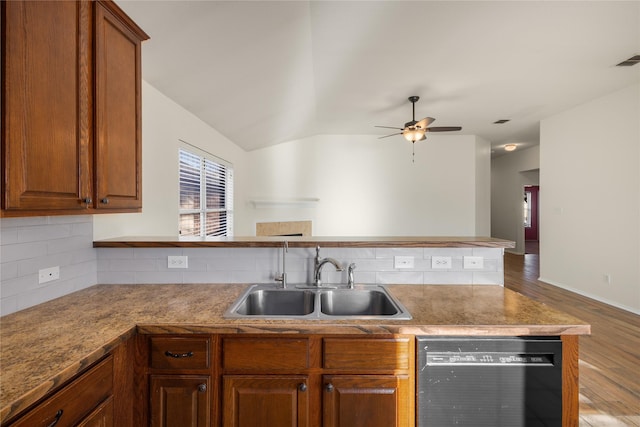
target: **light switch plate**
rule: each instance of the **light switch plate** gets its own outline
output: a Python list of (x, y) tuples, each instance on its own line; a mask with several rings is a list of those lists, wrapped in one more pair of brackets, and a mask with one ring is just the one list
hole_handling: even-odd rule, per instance
[(413, 268), (414, 268), (415, 265), (413, 256), (394, 256), (394, 268), (398, 269)]
[(60, 279), (60, 267), (58, 266), (52, 267), (39, 270), (39, 279), (38, 283), (41, 284)]
[(483, 269), (484, 267), (483, 257), (475, 256), (464, 256), (463, 259), (463, 268), (466, 269)]

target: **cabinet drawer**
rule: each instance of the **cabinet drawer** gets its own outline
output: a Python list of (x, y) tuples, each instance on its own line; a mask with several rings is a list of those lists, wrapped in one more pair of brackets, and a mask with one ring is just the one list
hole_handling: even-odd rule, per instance
[(269, 370), (276, 371), (292, 371), (309, 368), (309, 343), (307, 338), (224, 338), (223, 343), (223, 368), (228, 370), (259, 371)]
[(412, 343), (410, 337), (396, 337), (392, 338), (375, 339), (367, 338), (324, 338), (323, 343), (323, 368), (328, 369), (382, 371), (401, 369), (405, 370), (410, 368), (410, 362)]
[[(52, 425), (59, 427), (75, 426), (96, 408), (102, 402), (112, 394), (113, 386), (113, 358), (110, 356), (75, 380), (14, 423), (11, 427), (44, 427)], [(53, 424), (58, 419), (57, 423)]]
[(179, 337), (152, 337), (150, 341), (151, 368), (158, 369), (207, 369), (210, 365), (210, 337), (191, 337), (187, 338)]

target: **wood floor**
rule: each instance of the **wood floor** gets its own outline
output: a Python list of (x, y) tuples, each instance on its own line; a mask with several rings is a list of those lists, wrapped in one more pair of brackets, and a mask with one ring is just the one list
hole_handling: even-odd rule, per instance
[(640, 316), (539, 281), (539, 255), (531, 254), (522, 256), (506, 253), (505, 258), (505, 287), (568, 313), (592, 325), (592, 335), (580, 337), (580, 427), (640, 426)]

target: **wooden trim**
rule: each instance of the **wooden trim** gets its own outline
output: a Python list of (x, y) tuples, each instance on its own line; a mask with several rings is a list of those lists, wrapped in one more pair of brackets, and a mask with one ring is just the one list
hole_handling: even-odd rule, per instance
[(97, 3), (99, 3), (106, 8), (126, 26), (130, 28), (142, 41), (150, 39), (150, 36), (143, 30), (112, 0), (96, 0)]
[(578, 366), (579, 348), (579, 337), (574, 335), (565, 335), (561, 337), (562, 339), (562, 413), (563, 427), (578, 427), (579, 421), (579, 370)]
[(312, 248), (318, 245), (325, 247), (360, 248), (477, 248), (513, 248), (515, 243), (507, 240), (485, 237), (340, 237), (299, 237), (291, 236), (285, 237), (275, 236), (207, 238), (198, 238), (186, 240), (180, 240), (178, 236), (128, 236), (124, 237), (95, 241), (93, 247), (118, 247), (122, 248), (133, 247), (147, 247), (151, 248), (166, 247), (257, 247), (281, 247), (285, 240), (290, 248)]

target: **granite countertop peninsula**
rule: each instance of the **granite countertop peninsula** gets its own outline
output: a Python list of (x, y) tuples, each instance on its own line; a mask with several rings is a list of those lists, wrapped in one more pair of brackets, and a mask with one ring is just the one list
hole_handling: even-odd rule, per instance
[(244, 237), (203, 237), (182, 239), (177, 236), (129, 236), (94, 241), (94, 247), (239, 247), (281, 247), (286, 240), (289, 247), (314, 247), (318, 245), (325, 247), (342, 247), (346, 248), (369, 247), (420, 248), (449, 248), (476, 247), (499, 248), (515, 248), (515, 242), (496, 238), (472, 236), (468, 237), (457, 237), (438, 236), (434, 237), (408, 236), (358, 237), (317, 237), (292, 236)]
[(0, 362), (2, 369), (0, 380), (0, 424), (31, 405), (113, 349), (121, 342), (136, 333), (260, 333), (387, 334), (392, 333), (424, 335), (584, 335), (590, 333), (590, 326), (575, 318), (497, 285), (387, 285), (392, 294), (401, 301), (413, 316), (412, 320), (316, 320), (224, 319), (223, 314), (248, 286), (237, 284), (181, 284), (177, 285), (97, 285), (0, 318)]

